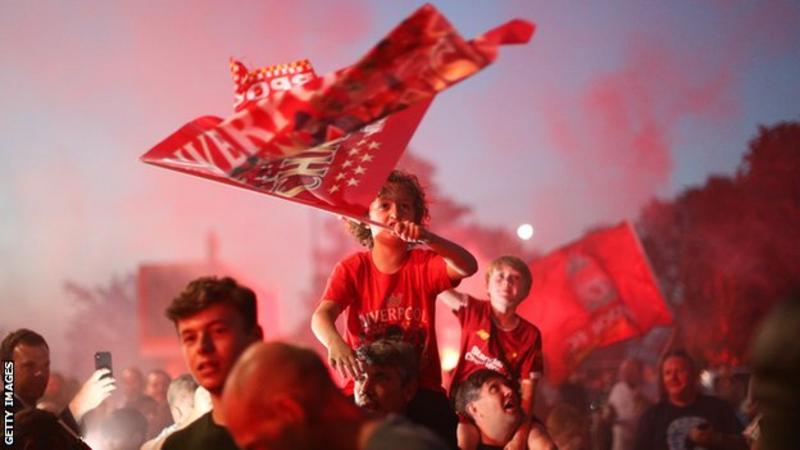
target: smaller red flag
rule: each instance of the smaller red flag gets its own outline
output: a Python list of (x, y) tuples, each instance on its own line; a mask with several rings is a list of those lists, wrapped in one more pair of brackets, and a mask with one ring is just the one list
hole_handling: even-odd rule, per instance
[(643, 334), (655, 326), (671, 324), (672, 319), (637, 237), (630, 224), (626, 222), (614, 227), (594, 232), (545, 256), (530, 265), (534, 281), (529, 300), (520, 305), (519, 313), (538, 326), (542, 333), (547, 378), (554, 384), (560, 384), (584, 358), (595, 349)]

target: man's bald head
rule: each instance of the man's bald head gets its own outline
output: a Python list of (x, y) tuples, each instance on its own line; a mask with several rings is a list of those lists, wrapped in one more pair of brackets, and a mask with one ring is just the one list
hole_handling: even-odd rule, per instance
[(272, 342), (254, 344), (243, 353), (231, 372), (226, 383), (223, 396), (223, 409), (229, 430), (240, 447), (246, 448), (257, 443), (278, 448), (310, 448), (308, 428), (317, 422), (319, 413), (324, 410), (329, 398), (339, 393), (322, 361), (313, 351), (282, 343)]

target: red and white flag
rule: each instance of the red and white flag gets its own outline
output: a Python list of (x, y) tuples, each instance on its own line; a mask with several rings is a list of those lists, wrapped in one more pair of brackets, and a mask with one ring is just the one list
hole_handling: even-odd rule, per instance
[(226, 119), (207, 116), (192, 121), (141, 156), (144, 162), (276, 196), (358, 219), (365, 216), (369, 205), (402, 154), (431, 101), (437, 93), (479, 71), (495, 59), (499, 45), (528, 42), (533, 32), (533, 24), (515, 19), (471, 41), (465, 41), (434, 7), (427, 4), (416, 11), (354, 65), (317, 79), (306, 60), (249, 72), (241, 63), (231, 61), (235, 84), (236, 113)]
[(520, 305), (518, 312), (538, 326), (542, 333), (546, 376), (551, 383), (559, 385), (584, 358), (595, 349), (643, 334), (655, 326), (672, 324), (672, 319), (643, 250), (631, 225), (626, 222), (617, 226), (591, 233), (580, 240), (563, 247), (530, 264), (534, 282), (530, 297)]

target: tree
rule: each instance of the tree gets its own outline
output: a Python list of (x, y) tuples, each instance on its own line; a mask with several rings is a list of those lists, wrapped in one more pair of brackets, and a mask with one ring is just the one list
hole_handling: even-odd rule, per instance
[(74, 305), (77, 311), (67, 330), (67, 341), (73, 343), (69, 350), (69, 359), (71, 366), (67, 368), (68, 372), (75, 374), (86, 374), (94, 370), (91, 357), (95, 351), (111, 351), (114, 358), (114, 367), (119, 369), (142, 362), (138, 354), (138, 333), (136, 283), (136, 276), (131, 273), (121, 276), (113, 276), (106, 285), (101, 285), (89, 288), (72, 281), (66, 281), (63, 286), (67, 296)]
[(791, 292), (800, 280), (800, 123), (783, 123), (770, 128), (760, 128), (734, 177), (711, 176), (702, 187), (688, 189), (672, 201), (653, 201), (643, 209), (637, 223), (637, 229), (666, 296), (674, 308), (682, 342), (694, 353), (713, 363), (741, 364), (744, 360), (755, 328), (777, 298)]

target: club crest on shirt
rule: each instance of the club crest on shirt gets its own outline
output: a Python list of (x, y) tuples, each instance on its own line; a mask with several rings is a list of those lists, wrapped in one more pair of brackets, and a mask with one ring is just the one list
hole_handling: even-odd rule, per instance
[(489, 339), (490, 335), (490, 333), (483, 329), (480, 329), (476, 331), (476, 335), (480, 338), (485, 341)]
[(403, 301), (403, 297), (402, 293), (393, 293), (388, 296), (385, 301), (385, 308), (394, 308), (401, 305)]

